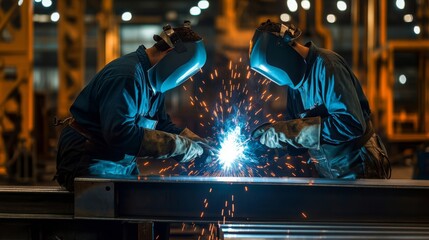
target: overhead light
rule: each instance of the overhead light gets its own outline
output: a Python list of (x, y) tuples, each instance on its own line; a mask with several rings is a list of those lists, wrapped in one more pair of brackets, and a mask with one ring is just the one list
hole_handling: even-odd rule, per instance
[(336, 21), (336, 16), (333, 14), (328, 14), (326, 18), (329, 23), (335, 23)]
[(403, 74), (402, 73), (399, 77), (399, 83), (404, 84), (407, 82), (407, 79), (405, 75)]
[(209, 1), (205, 0), (202, 0), (198, 2), (198, 7), (201, 9), (207, 9), (209, 6)]
[(23, 0), (18, 0), (18, 4), (20, 7), (23, 3)]
[(285, 13), (281, 14), (280, 17), (281, 21), (285, 22), (289, 22), (291, 20), (291, 16), (289, 14)]
[(121, 17), (122, 20), (125, 21), (130, 21), (132, 19), (132, 15), (131, 13), (127, 11), (128, 12), (124, 12)]
[(59, 20), (60, 16), (58, 12), (53, 12), (50, 17), (51, 21), (53, 22), (57, 22)]
[(413, 28), (415, 34), (417, 35), (420, 34), (421, 30), (419, 26), (414, 26), (414, 30)]
[(38, 3), (42, 1), (43, 0), (33, 0)]
[(311, 4), (309, 0), (302, 0), (301, 3), (301, 7), (306, 10), (309, 10), (311, 6)]
[(347, 3), (343, 1), (337, 1), (337, 8), (341, 11), (345, 11), (347, 8)]
[(42, 0), (42, 2), (41, 2), (44, 7), (50, 7), (52, 5), (52, 1), (50, 0)]
[(193, 7), (191, 7), (190, 10), (190, 14), (194, 16), (200, 15), (201, 13), (201, 9), (199, 7), (195, 6)]
[(298, 8), (298, 2), (297, 4), (296, 0), (287, 0), (287, 6), (291, 12), (296, 12)]
[(409, 23), (413, 21), (413, 15), (411, 14), (407, 14), (405, 15), (404, 15), (403, 19), (405, 20), (403, 21)]
[(396, 6), (398, 9), (402, 9), (401, 10), (405, 8), (405, 0), (396, 0)]

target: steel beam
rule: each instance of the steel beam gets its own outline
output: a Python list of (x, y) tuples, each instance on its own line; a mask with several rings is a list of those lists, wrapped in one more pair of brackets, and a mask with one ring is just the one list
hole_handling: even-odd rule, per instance
[(428, 239), (429, 235), (428, 225), (411, 224), (391, 224), (387, 225), (373, 224), (355, 224), (333, 223), (328, 224), (312, 223), (305, 223), (297, 224), (292, 223), (288, 224), (225, 224), (220, 226), (220, 238), (225, 240), (234, 239), (238, 240), (241, 239), (263, 240), (274, 239), (407, 239)]
[(353, 181), (313, 179), (278, 178), (236, 178), (214, 177), (146, 177), (139, 179), (107, 179), (79, 178), (75, 180), (75, 217), (79, 219), (114, 219), (171, 221), (175, 222), (179, 221), (231, 223), (236, 222), (309, 222), (398, 223), (429, 223), (429, 206), (426, 201), (429, 194), (429, 181), (379, 180), (359, 180)]
[(0, 219), (73, 219), (74, 203), (73, 193), (61, 189), (60, 187), (55, 186), (0, 186)]

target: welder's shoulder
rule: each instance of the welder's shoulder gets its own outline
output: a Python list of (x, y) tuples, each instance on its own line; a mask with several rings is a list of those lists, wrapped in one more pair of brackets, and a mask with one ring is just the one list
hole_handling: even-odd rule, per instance
[(322, 61), (327, 74), (331, 73), (338, 72), (338, 70), (345, 69), (347, 68), (347, 65), (343, 57), (336, 53), (332, 51), (325, 49), (321, 50), (320, 49), (319, 56)]
[(125, 55), (114, 60), (110, 62), (101, 70), (99, 74), (102, 75), (103, 78), (110, 77), (128, 76), (132, 77), (139, 73), (143, 71), (142, 67), (136, 54), (135, 53), (132, 53)]

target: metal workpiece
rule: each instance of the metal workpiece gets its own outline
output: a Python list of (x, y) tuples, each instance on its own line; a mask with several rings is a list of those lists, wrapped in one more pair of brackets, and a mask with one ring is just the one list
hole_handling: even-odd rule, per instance
[(222, 224), (226, 223), (257, 222), (281, 223), (290, 222), (305, 222), (380, 223), (429, 223), (429, 207), (427, 200), (429, 193), (429, 181), (397, 180), (335, 180), (292, 178), (271, 178), (187, 177), (180, 176), (166, 177), (155, 176), (143, 177), (125, 179), (79, 178), (75, 179), (75, 218), (90, 219), (96, 218), (102, 219), (148, 220), (179, 222), (214, 222)]
[(73, 193), (67, 191), (57, 186), (0, 186), (0, 219), (73, 219), (73, 208), (74, 202)]
[(262, 240), (275, 239), (332, 239), (420, 239), (427, 239), (429, 235), (428, 225), (414, 224), (355, 224), (333, 223), (326, 224), (322, 223), (313, 223), (312, 222), (296, 224), (297, 223), (282, 224), (223, 224), (219, 226), (220, 238), (225, 240), (232, 239), (240, 240), (241, 239), (258, 239)]

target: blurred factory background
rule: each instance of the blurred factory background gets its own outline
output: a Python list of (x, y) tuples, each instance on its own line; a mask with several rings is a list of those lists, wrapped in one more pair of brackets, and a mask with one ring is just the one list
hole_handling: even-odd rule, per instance
[[(174, 26), (182, 24), (184, 20), (191, 20), (193, 28), (204, 37), (208, 53), (208, 61), (201, 74), (194, 76), (194, 81), (185, 83), (186, 90), (179, 88), (170, 91), (166, 100), (170, 115), (178, 125), (185, 126), (203, 135), (204, 131), (199, 123), (199, 113), (189, 104), (189, 96), (197, 89), (195, 83), (209, 78), (209, 73), (241, 58), (246, 65), (249, 42), (255, 28), (266, 19), (286, 22), (291, 21), (304, 30), (301, 42), (312, 41), (318, 45), (336, 51), (346, 59), (362, 82), (373, 112), (373, 121), (377, 130), (384, 139), (394, 168), (393, 178), (423, 178), (429, 175), (428, 145), (429, 135), (429, 0), (230, 0), (15, 0), (0, 0), (0, 175), (4, 179), (11, 179), (15, 182), (29, 183), (49, 181), (55, 172), (55, 157), (58, 131), (53, 125), (53, 117), (64, 118), (69, 116), (68, 108), (81, 89), (101, 67), (117, 57), (133, 51), (141, 44), (148, 46), (153, 44), (152, 35), (160, 32), (163, 25), (168, 23)], [(278, 110), (285, 107), (285, 90), (270, 84), (267, 89), (284, 100), (266, 107), (265, 111)], [(204, 93), (210, 95), (210, 87)]]

